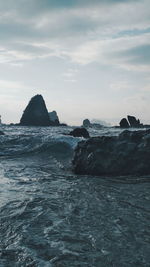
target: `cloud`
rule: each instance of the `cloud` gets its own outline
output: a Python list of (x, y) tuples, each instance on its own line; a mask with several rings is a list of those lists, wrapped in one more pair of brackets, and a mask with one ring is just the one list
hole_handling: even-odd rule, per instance
[(119, 53), (118, 54), (122, 59), (124, 58), (128, 58), (129, 62), (133, 64), (137, 64), (148, 65), (150, 64), (150, 44), (145, 44), (143, 45), (134, 47), (130, 49), (122, 51)]
[(149, 14), (150, 10), (149, 0), (130, 1), (114, 0), (75, 0), (56, 0), (15, 0), (0, 1), (0, 33), (1, 45), (0, 49), (1, 61), (10, 63), (31, 60), (37, 58), (56, 56), (57, 57), (66, 58), (78, 64), (88, 64), (94, 62), (98, 62), (101, 64), (110, 64), (130, 69), (138, 65), (139, 68), (149, 64), (148, 55), (147, 38), (148, 40), (150, 30), (149, 26), (150, 20)]

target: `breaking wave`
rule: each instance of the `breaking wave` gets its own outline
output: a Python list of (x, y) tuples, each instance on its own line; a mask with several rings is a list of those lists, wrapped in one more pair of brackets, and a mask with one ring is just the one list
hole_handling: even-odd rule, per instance
[(24, 154), (35, 153), (44, 153), (42, 152), (49, 153), (68, 153), (73, 151), (77, 144), (81, 139), (82, 138), (74, 138), (70, 136), (56, 135), (58, 136), (41, 136), (25, 135), (11, 136), (5, 135), (0, 137), (0, 156), (15, 156)]

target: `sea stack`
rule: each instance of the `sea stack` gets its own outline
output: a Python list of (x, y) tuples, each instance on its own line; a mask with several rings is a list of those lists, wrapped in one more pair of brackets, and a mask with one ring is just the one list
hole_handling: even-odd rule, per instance
[[(141, 124), (139, 119), (136, 119), (136, 117), (128, 115), (127, 118), (128, 119), (124, 118), (120, 121), (120, 128), (140, 128), (145, 127), (142, 123)], [(149, 125), (145, 126), (148, 127), (148, 126)]]
[(59, 118), (56, 111), (51, 111), (53, 112), (49, 112), (49, 115), (50, 121), (54, 123), (56, 125), (54, 126), (59, 126), (60, 125)]
[(84, 121), (83, 119), (83, 127), (87, 128), (91, 127), (91, 124), (89, 119), (85, 119)]
[(45, 102), (42, 96), (43, 95), (34, 95), (36, 96), (32, 97), (29, 103), (23, 113), (22, 117), (20, 121), (20, 125), (25, 126), (48, 126), (52, 125), (52, 124), (49, 117), (48, 110), (47, 110)]
[(137, 128), (135, 127), (140, 127), (141, 126), (140, 121), (141, 120), (137, 119), (133, 116), (128, 115), (127, 118), (128, 116), (128, 120), (130, 124), (130, 127)]
[(130, 126), (126, 118), (123, 118), (120, 122), (120, 127), (123, 128), (129, 128)]

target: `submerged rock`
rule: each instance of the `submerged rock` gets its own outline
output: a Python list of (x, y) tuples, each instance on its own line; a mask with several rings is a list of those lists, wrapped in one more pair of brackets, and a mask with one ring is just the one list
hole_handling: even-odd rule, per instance
[(0, 131), (0, 135), (5, 135), (4, 132)]
[(49, 126), (54, 124), (50, 121), (50, 120), (49, 116), (44, 99), (43, 98), (41, 95), (37, 95), (32, 98), (31, 99), (24, 112), (23, 113), (22, 117), (20, 121), (20, 125), (27, 126)]
[(90, 137), (88, 131), (84, 128), (75, 128), (74, 130), (69, 133), (69, 135), (76, 137), (80, 137), (89, 138)]
[(58, 116), (56, 111), (51, 111), (53, 112), (49, 112), (49, 117), (51, 122), (53, 122), (56, 126), (60, 124)]
[(126, 118), (123, 118), (120, 122), (120, 127), (123, 128), (129, 128), (130, 127), (128, 122)]
[(101, 176), (102, 175), (120, 175), (145, 175), (150, 174), (150, 130), (144, 131), (137, 131), (131, 132), (126, 130), (117, 137), (105, 137), (107, 136), (99, 137), (95, 137), (91, 138), (86, 141), (79, 142), (77, 147), (75, 151), (73, 162), (73, 169), (76, 174), (88, 174)]

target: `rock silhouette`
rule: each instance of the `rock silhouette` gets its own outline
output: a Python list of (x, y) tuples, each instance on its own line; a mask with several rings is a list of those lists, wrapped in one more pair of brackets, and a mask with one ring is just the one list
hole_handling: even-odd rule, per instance
[(141, 126), (139, 118), (138, 120), (133, 116), (128, 115), (127, 117), (130, 125), (130, 127), (135, 127), (133, 128), (140, 127)]
[(75, 128), (74, 130), (69, 133), (69, 135), (76, 137), (80, 137), (89, 138), (90, 137), (88, 131), (84, 128)]
[(82, 126), (86, 128), (95, 128), (99, 129), (103, 127), (101, 124), (97, 123), (91, 123), (89, 119), (85, 119), (84, 121), (83, 119), (83, 125)]
[(141, 124), (139, 119), (136, 119), (136, 117), (128, 115), (126, 120), (126, 118), (123, 118), (120, 122), (120, 124), (119, 122), (121, 128), (130, 128), (128, 127), (135, 128), (141, 128), (148, 127), (148, 125), (145, 125)]
[(53, 124), (50, 120), (49, 116), (44, 99), (43, 98), (41, 95), (37, 95), (33, 97), (32, 97), (24, 112), (23, 113), (22, 117), (20, 121), (20, 125), (27, 126), (49, 126)]
[(85, 119), (84, 121), (83, 119), (83, 127), (87, 128), (92, 126), (91, 125), (91, 124), (89, 119)]
[(120, 122), (120, 127), (123, 128), (129, 128), (130, 126), (126, 118), (123, 118)]
[(77, 174), (103, 175), (145, 175), (150, 174), (150, 130), (144, 131), (145, 130), (134, 131), (134, 132), (126, 130), (117, 137), (105, 137), (107, 136), (100, 137), (96, 137), (90, 138), (86, 141), (79, 142), (74, 154), (73, 164), (74, 172)]
[(58, 116), (56, 111), (51, 111), (53, 112), (49, 112), (49, 117), (51, 122), (53, 122), (56, 126), (60, 124)]

